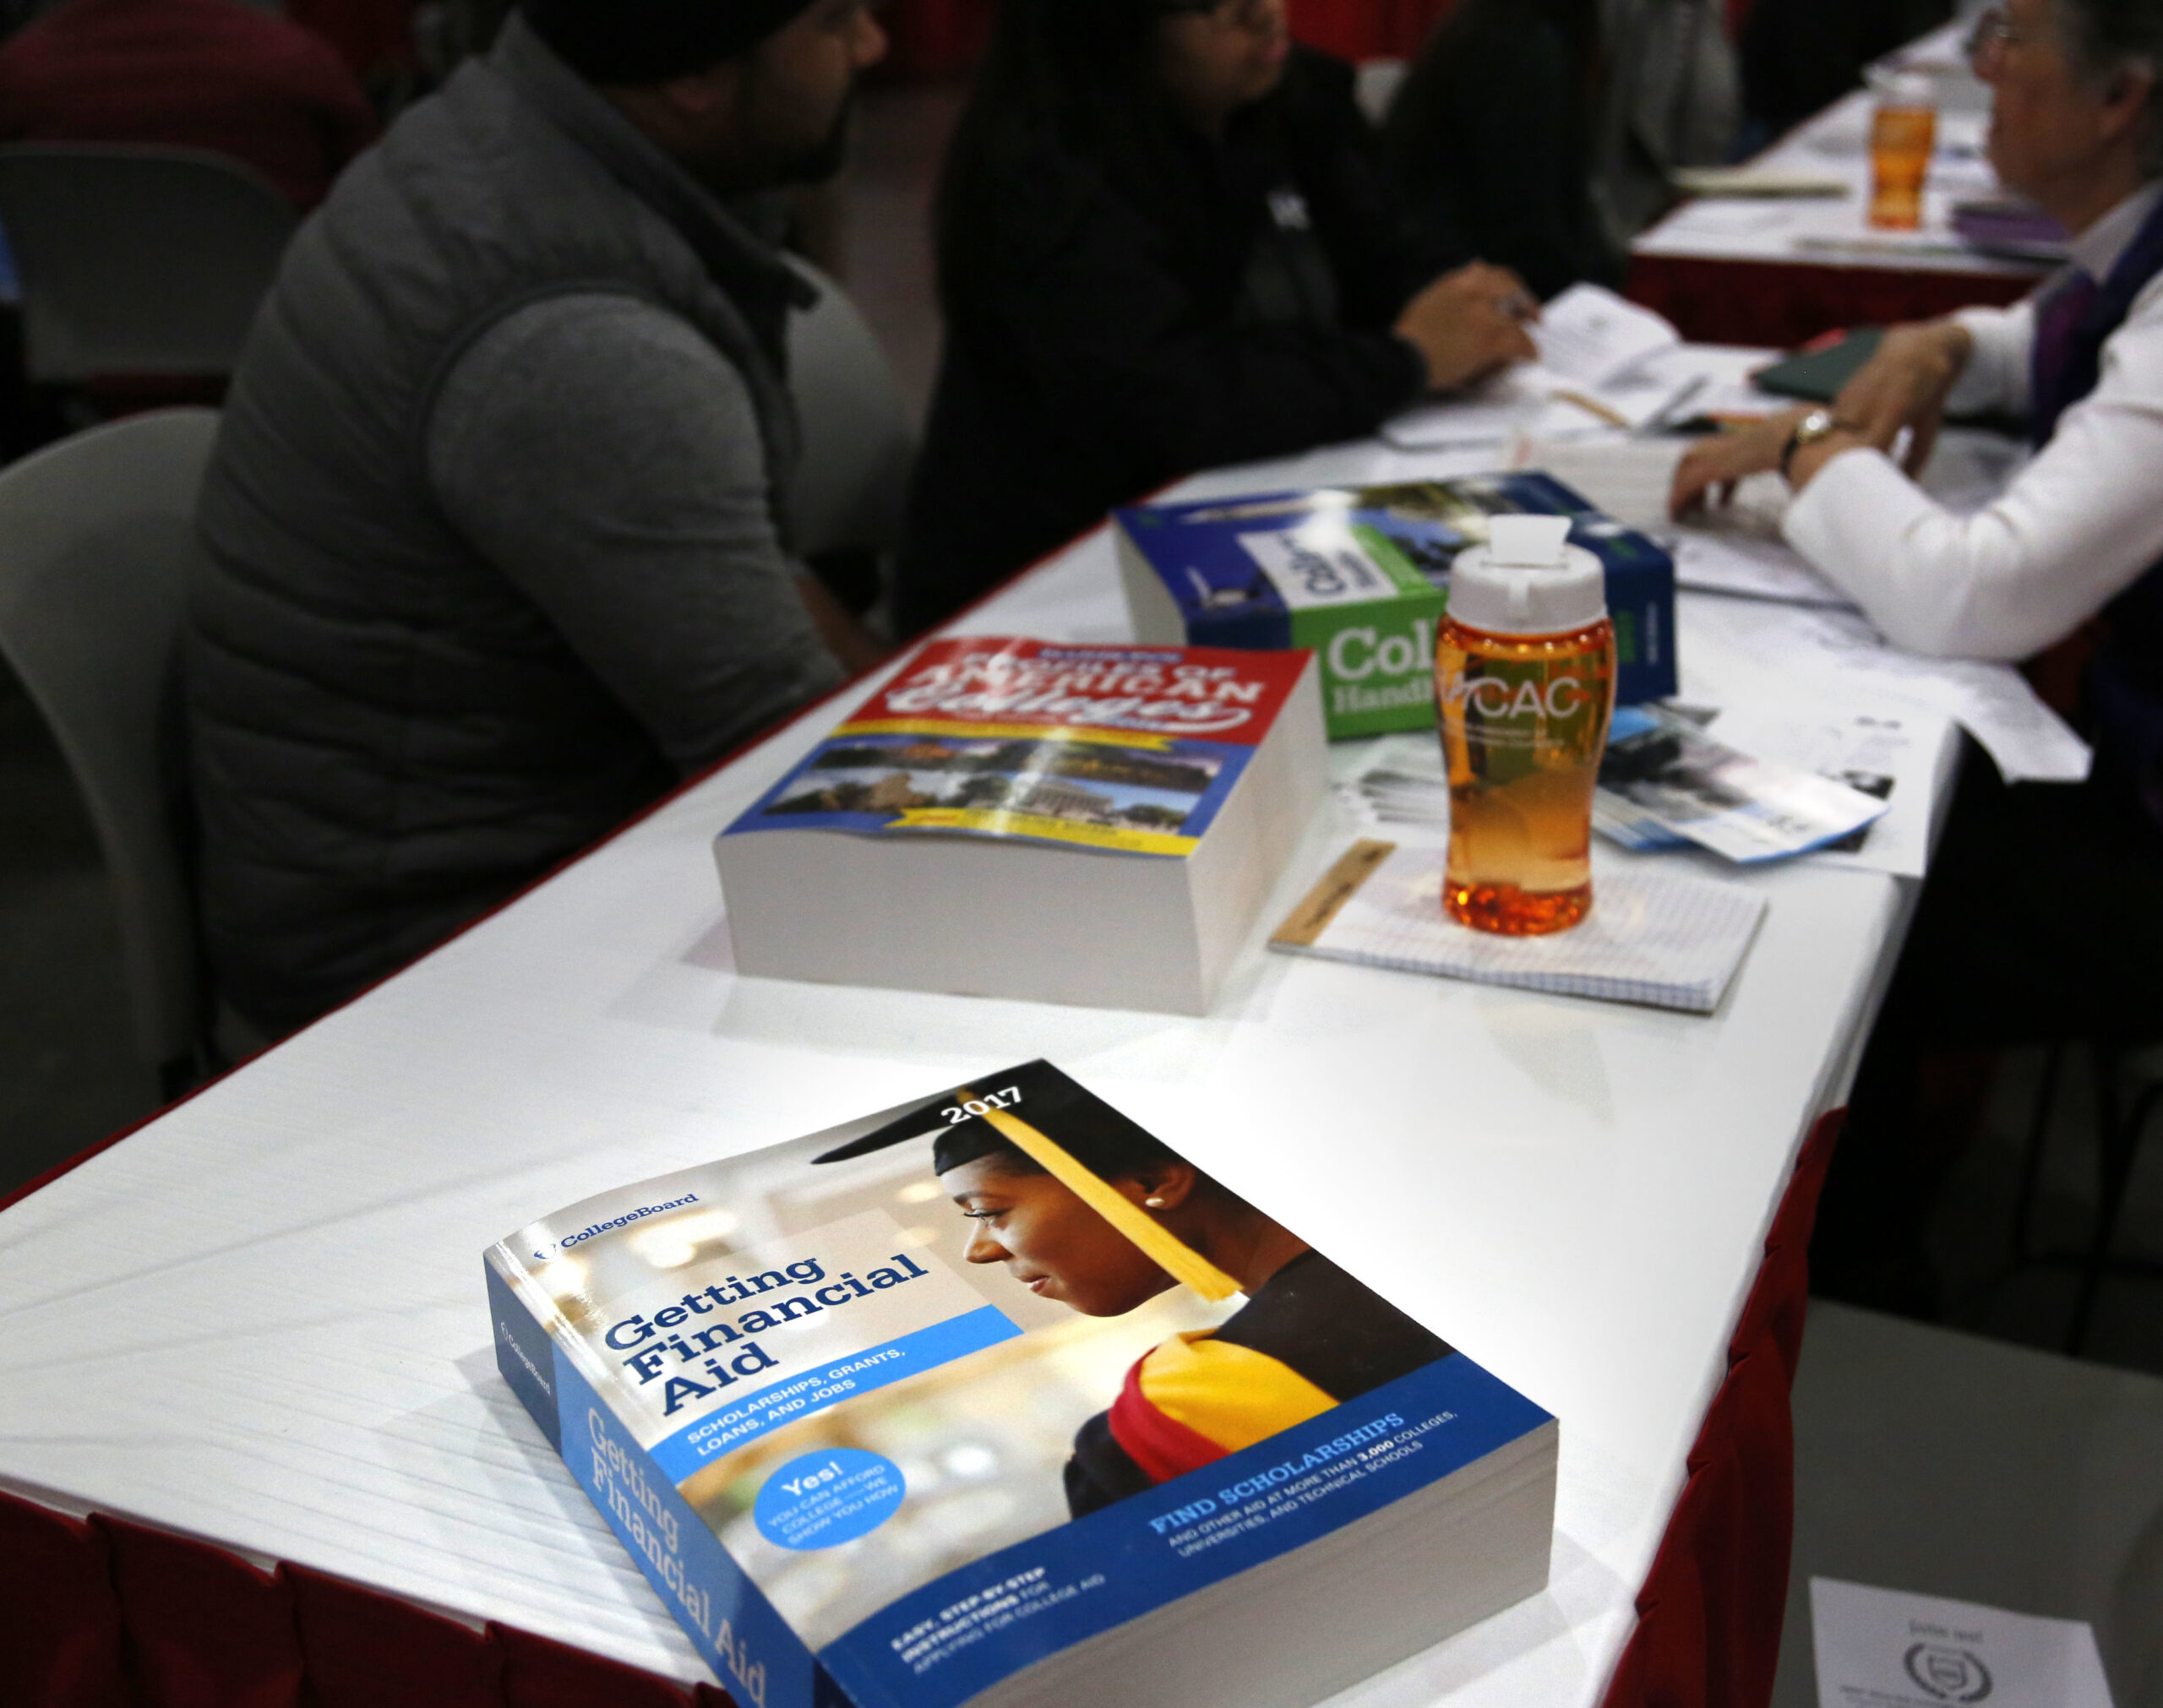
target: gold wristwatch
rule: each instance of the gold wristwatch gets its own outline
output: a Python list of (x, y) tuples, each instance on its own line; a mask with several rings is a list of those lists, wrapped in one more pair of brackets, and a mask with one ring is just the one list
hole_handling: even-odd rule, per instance
[(1827, 437), (1844, 426), (1829, 409), (1821, 407), (1808, 411), (1791, 431), (1779, 457), (1779, 471), (1784, 479), (1789, 477), (1792, 461), (1797, 451)]

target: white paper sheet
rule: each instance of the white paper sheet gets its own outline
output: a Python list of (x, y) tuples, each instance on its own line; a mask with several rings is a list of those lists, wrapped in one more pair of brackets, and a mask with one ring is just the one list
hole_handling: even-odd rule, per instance
[(1543, 469), (1610, 516), (1657, 539), (1672, 552), (1680, 587), (1795, 603), (1852, 609), (1852, 602), (1781, 538), (1778, 525), (1787, 501), (1786, 487), (1775, 476), (1745, 481), (1730, 503), (1693, 523), (1679, 525), (1669, 517), (1668, 504), (1675, 470), (1692, 441), (1671, 437), (1636, 437), (1609, 432), (1595, 436), (1545, 439), (1520, 433), (1506, 452), (1509, 467)]
[(1782, 540), (1746, 528), (1728, 528), (1715, 522), (1713, 525), (1672, 528), (1659, 534), (1674, 557), (1677, 585), (1685, 589), (1838, 610), (1855, 610), (1852, 601)]
[(2009, 666), (1969, 661), (1926, 659), (1890, 647), (1859, 612), (1798, 607), (1787, 613), (1774, 633), (1719, 600), (1700, 600), (1692, 607), (1692, 622), (1703, 641), (1746, 659), (1784, 682), (1796, 696), (1836, 704), (1915, 708), (1958, 721), (1986, 749), (2008, 781), (2079, 781), (2088, 775), (2092, 755), (2087, 745), (2038, 698), (2024, 677)]
[(1810, 1582), (1819, 1708), (1942, 1708), (1945, 1704), (1989, 1703), (1991, 1708), (2111, 1708), (2111, 1700), (2092, 1629), (2087, 1623), (2040, 1618), (1970, 1603), (1814, 1577)]
[(1539, 352), (1539, 366), (1568, 383), (1595, 388), (1615, 383), (1651, 354), (1681, 341), (1675, 328), (1661, 316), (1596, 285), (1579, 283), (1564, 291), (1543, 307), (1539, 320), (1528, 329)]
[(1392, 419), (1381, 429), (1385, 441), (1398, 449), (1423, 450), (1464, 446), (1499, 445), (1522, 433), (1551, 438), (1613, 433), (1618, 420), (1633, 425), (1649, 420), (1681, 392), (1682, 382), (1643, 380), (1594, 387), (1576, 384), (1541, 367), (1528, 365), (1504, 373), (1473, 393), (1422, 405)]

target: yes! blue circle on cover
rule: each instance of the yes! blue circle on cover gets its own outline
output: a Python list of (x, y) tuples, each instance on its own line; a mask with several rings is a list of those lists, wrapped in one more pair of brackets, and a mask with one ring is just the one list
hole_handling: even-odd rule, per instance
[(899, 1466), (879, 1454), (853, 1448), (834, 1448), (795, 1457), (769, 1474), (755, 1499), (753, 1515), (758, 1530), (771, 1543), (800, 1551), (836, 1546), (869, 1533), (896, 1513), (907, 1487)]

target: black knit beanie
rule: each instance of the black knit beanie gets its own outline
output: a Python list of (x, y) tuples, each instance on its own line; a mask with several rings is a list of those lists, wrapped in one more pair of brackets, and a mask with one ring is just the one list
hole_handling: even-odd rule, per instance
[(697, 73), (749, 48), (805, 10), (811, 0), (520, 0), (529, 26), (568, 64), (589, 81), (603, 84), (647, 85)]

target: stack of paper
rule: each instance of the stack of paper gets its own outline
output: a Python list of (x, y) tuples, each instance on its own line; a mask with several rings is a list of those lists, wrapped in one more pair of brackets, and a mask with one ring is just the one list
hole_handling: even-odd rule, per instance
[(1610, 433), (1590, 438), (1517, 437), (1506, 452), (1510, 467), (1539, 469), (1578, 492), (1605, 513), (1659, 540), (1671, 552), (1679, 587), (1805, 605), (1852, 609), (1852, 601), (1781, 538), (1779, 525), (1789, 498), (1785, 483), (1774, 476), (1757, 476), (1741, 483), (1730, 503), (1679, 525), (1670, 518), (1669, 502), (1676, 467), (1692, 441), (1670, 437), (1644, 437)]
[(1594, 906), (1583, 923), (1562, 933), (1533, 938), (1493, 936), (1458, 925), (1442, 911), (1442, 851), (1364, 840), (1354, 845), (1272, 936), (1270, 946), (1287, 952), (1539, 991), (1709, 1014), (1717, 1006), (1744, 956), (1766, 908), (1765, 899), (1749, 889), (1667, 870), (1615, 866), (1595, 860)]

